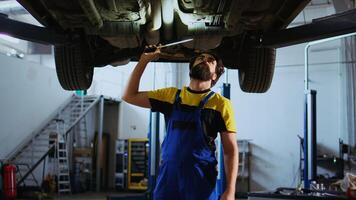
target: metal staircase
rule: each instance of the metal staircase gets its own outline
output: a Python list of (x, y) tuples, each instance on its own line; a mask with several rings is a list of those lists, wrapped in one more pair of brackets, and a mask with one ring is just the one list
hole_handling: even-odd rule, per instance
[[(17, 184), (19, 186), (33, 185), (39, 181), (33, 180), (35, 176), (33, 175), (34, 171), (45, 159), (52, 151), (58, 151), (58, 161), (65, 160), (68, 170), (68, 186), (69, 183), (68, 153), (65, 144), (65, 140), (68, 135), (72, 133), (73, 128), (77, 126), (79, 122), (84, 121), (86, 115), (99, 101), (102, 96), (86, 96), (82, 97), (73, 95), (69, 102), (65, 106), (58, 109), (58, 110), (44, 126), (32, 134), (13, 151), (7, 158), (7, 162), (17, 165), (18, 171), (16, 174)], [(58, 126), (63, 126), (64, 130), (59, 132)], [(57, 173), (58, 179), (62, 175), (59, 169), (58, 174)], [(57, 134), (59, 138), (49, 137)], [(64, 150), (61, 146), (61, 143), (64, 143)], [(55, 148), (57, 144), (59, 148)], [(58, 167), (62, 165), (59, 163)], [(63, 177), (67, 175), (63, 175)]]

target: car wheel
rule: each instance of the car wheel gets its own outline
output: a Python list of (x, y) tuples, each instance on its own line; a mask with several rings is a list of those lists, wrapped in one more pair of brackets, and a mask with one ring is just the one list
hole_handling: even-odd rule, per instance
[(244, 92), (253, 93), (263, 93), (267, 91), (270, 87), (272, 80), (274, 72), (275, 64), (276, 50), (272, 48), (256, 48), (250, 47), (246, 55), (242, 57), (242, 65), (239, 70), (239, 79), (240, 87)]
[(57, 75), (60, 83), (64, 90), (85, 90), (89, 88), (92, 82), (94, 68), (91, 64), (88, 49), (89, 47), (83, 42), (78, 43), (67, 45), (55, 46), (55, 58)]

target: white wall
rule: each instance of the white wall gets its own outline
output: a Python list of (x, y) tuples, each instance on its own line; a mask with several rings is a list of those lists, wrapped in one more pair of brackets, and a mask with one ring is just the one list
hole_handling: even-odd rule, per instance
[(72, 93), (64, 91), (60, 86), (54, 69), (42, 66), (38, 64), (29, 62), (12, 57), (0, 55), (0, 92), (1, 98), (0, 109), (0, 159), (2, 159), (9, 153), (27, 136), (44, 122)]
[[(273, 82), (269, 91), (264, 94), (249, 94), (243, 93), (240, 89), (237, 81), (238, 71), (230, 71), (229, 74), (232, 85), (232, 100), (235, 110), (238, 129), (238, 138), (243, 139), (251, 139), (252, 146), (251, 173), (251, 190), (257, 190), (274, 189), (277, 187), (295, 187), (299, 179), (298, 169), (299, 163), (299, 142), (297, 135), (303, 136), (304, 82), (304, 44), (285, 48), (278, 49), (276, 68)], [(341, 91), (341, 80), (339, 60), (339, 42), (337, 41), (323, 45), (319, 45), (311, 48), (310, 57), (310, 89), (317, 89), (317, 130), (318, 150), (322, 153), (330, 153), (337, 156), (338, 150), (338, 140), (341, 135), (342, 128), (340, 121), (340, 116), (342, 115), (340, 89)]]

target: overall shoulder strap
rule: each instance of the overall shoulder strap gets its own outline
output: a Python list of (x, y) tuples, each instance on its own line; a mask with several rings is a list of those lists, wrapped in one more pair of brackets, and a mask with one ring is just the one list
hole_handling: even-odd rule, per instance
[(211, 96), (215, 94), (215, 92), (214, 91), (210, 91), (210, 92), (207, 96), (202, 99), (199, 105), (199, 107), (201, 110), (210, 98)]
[(180, 104), (181, 102), (181, 100), (180, 95), (181, 91), (179, 88), (176, 93), (175, 100), (174, 104)]

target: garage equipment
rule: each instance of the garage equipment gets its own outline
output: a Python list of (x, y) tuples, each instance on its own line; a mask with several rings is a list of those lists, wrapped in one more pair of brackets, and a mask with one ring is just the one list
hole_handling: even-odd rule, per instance
[(236, 142), (238, 143), (239, 151), (239, 165), (238, 178), (236, 188), (236, 196), (239, 198), (241, 194), (241, 197), (246, 198), (247, 192), (251, 191), (250, 190), (250, 142), (251, 140), (240, 139)]
[(298, 190), (297, 190), (293, 188), (277, 188), (275, 191), (259, 192), (248, 193), (248, 200), (282, 200), (286, 199), (305, 200), (345, 200), (348, 198), (343, 194), (338, 192), (322, 191), (314, 191), (306, 189)]
[(70, 193), (71, 191), (70, 178), (69, 173), (68, 152), (67, 150), (65, 128), (64, 120), (56, 120), (58, 121), (57, 126), (57, 139), (55, 143), (55, 146), (57, 158), (57, 171), (58, 189), (58, 193)]
[[(310, 46), (322, 43), (356, 35), (356, 31), (352, 33), (344, 34), (340, 34), (337, 36), (332, 37), (315, 41), (308, 43), (305, 47), (305, 61), (304, 76), (305, 74), (304, 81), (304, 91), (305, 99), (304, 106), (305, 104), (304, 113), (304, 145), (303, 143), (304, 151), (303, 150), (304, 157), (304, 172), (303, 170), (304, 188), (310, 189), (310, 181), (315, 180), (316, 176), (316, 141), (317, 137), (316, 128), (316, 91), (309, 88), (309, 62), (308, 55)], [(350, 10), (342, 14), (356, 13), (355, 10)], [(340, 14), (338, 14), (336, 18), (343, 16)], [(348, 33), (344, 30), (342, 33)]]
[(125, 180), (126, 180), (127, 166), (127, 161), (126, 144), (125, 140), (117, 140), (116, 143), (116, 159), (115, 178), (115, 188), (118, 189), (125, 189), (127, 184)]
[(128, 189), (142, 190), (146, 190), (147, 188), (147, 177), (148, 155), (147, 144), (148, 140), (146, 139), (129, 139), (128, 142), (128, 153), (129, 151), (128, 158)]
[(316, 90), (307, 90), (305, 92), (304, 125), (304, 138), (303, 142), (304, 152), (304, 168), (303, 172), (304, 188), (309, 189), (310, 187), (310, 183), (316, 179), (316, 162), (317, 152), (316, 150), (317, 138), (316, 109)]
[(118, 140), (116, 150), (117, 165), (115, 175), (116, 185), (118, 189), (141, 190), (147, 190), (148, 180), (148, 139), (144, 138), (133, 138), (126, 140)]

